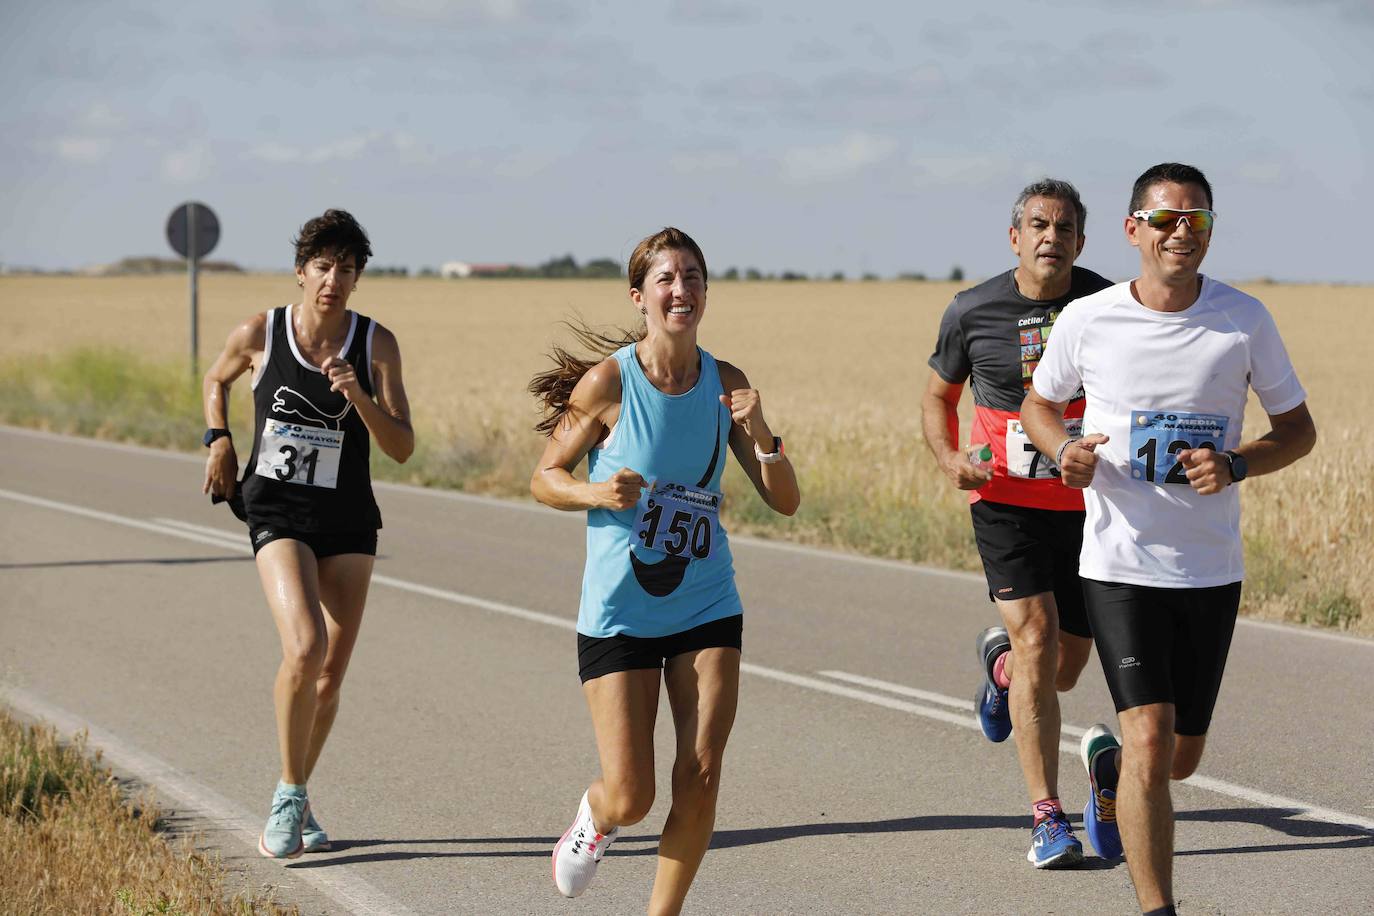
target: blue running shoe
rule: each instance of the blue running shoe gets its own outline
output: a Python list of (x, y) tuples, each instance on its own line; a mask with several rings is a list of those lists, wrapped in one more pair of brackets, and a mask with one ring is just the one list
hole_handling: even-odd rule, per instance
[(1009, 710), (1008, 690), (997, 686), (993, 678), (993, 666), (999, 654), (1010, 649), (1010, 641), (1006, 628), (995, 626), (986, 629), (980, 633), (976, 641), (976, 654), (984, 675), (975, 697), (975, 706), (982, 731), (991, 742), (1004, 742), (1013, 730)]
[(1027, 854), (1027, 860), (1038, 869), (1064, 868), (1079, 864), (1083, 858), (1083, 848), (1081, 843), (1073, 834), (1071, 826), (1064, 812), (1056, 812), (1042, 820), (1032, 831), (1032, 844)]
[(1089, 840), (1099, 856), (1105, 859), (1119, 858), (1123, 852), (1115, 811), (1116, 803), (1116, 788), (1102, 788), (1096, 774), (1100, 770), (1098, 756), (1119, 747), (1119, 743), (1106, 725), (1098, 724), (1090, 728), (1081, 739), (1080, 749), (1081, 757), (1090, 779), (1091, 795), (1084, 812), (1084, 826)]
[(317, 821), (314, 814), (313, 807), (307, 810), (307, 815), (302, 830), (303, 851), (308, 853), (332, 850), (332, 844), (327, 834)]
[(259, 851), (263, 856), (273, 858), (297, 858), (303, 853), (302, 826), (309, 812), (309, 803), (304, 786), (292, 786), (279, 782), (273, 797), (271, 813), (260, 838)]

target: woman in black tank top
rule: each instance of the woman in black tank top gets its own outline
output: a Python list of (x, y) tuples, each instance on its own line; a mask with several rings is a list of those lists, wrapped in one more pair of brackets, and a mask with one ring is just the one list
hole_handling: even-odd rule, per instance
[[(280, 637), (283, 657), (273, 689), (282, 771), (258, 850), (267, 857), (286, 858), (329, 847), (329, 840), (311, 812), (305, 788), (337, 712), (340, 688), (359, 630), (381, 522), (368, 474), (371, 438), (390, 457), (403, 463), (415, 449), (396, 338), (383, 327), (346, 307), (371, 251), (365, 231), (346, 211), (331, 210), (305, 224), (296, 243), (296, 274), (302, 301), (256, 315), (234, 330), (204, 379), (205, 444), (210, 450), (204, 488), (216, 501), (227, 500), (248, 526), (260, 576)], [(241, 482), (227, 415), (229, 386), (251, 368), (254, 399), (254, 438)]]

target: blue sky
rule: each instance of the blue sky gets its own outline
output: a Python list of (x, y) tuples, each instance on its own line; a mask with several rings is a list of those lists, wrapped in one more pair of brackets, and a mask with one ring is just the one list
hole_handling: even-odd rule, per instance
[(1374, 194), (1374, 5), (1366, 0), (1156, 0), (1152, 5), (1096, 2), (825, 3), (705, 1), (658, 4), (545, 0), (342, 0), (329, 4), (6, 0), (0, 8), (0, 263), (55, 268), (106, 262), (128, 255), (170, 254), (162, 229), (174, 204), (196, 198), (217, 210), (224, 232), (214, 255), (260, 269), (288, 269), (292, 234), (305, 219), (333, 205), (351, 210), (372, 233), (376, 264), (418, 267), (450, 260), (535, 263), (555, 255), (625, 258), (637, 239), (668, 223), (694, 234), (715, 271), (733, 264), (773, 271), (946, 274), (954, 263), (984, 277), (1011, 265), (1005, 239), (1010, 203), (1024, 183), (1047, 174), (1074, 181), (1090, 209), (1084, 264), (1120, 279), (1137, 263), (1120, 230), (1132, 180), (1163, 159), (1197, 163), (1214, 183), (1219, 219), (1206, 270), (1220, 277), (1374, 282), (1374, 261), (1363, 239)]

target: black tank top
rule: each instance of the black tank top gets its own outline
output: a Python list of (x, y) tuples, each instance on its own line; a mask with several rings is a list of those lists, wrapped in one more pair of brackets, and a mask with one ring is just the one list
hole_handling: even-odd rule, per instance
[[(331, 391), (327, 376), (303, 358), (296, 346), (291, 318), (293, 305), (269, 311), (264, 363), (253, 384), (255, 415), (254, 445), (240, 486), (249, 527), (267, 524), (307, 532), (370, 531), (383, 527), (372, 490), (369, 469), (370, 433), (354, 408), (341, 393)], [(349, 331), (339, 355), (352, 365), (363, 390), (372, 397), (371, 347), (374, 324), (370, 318), (349, 311)]]

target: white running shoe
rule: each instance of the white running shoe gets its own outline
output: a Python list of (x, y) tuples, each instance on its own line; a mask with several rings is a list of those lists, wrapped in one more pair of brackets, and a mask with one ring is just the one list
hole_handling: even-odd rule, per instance
[(552, 855), (552, 870), (554, 882), (559, 892), (569, 898), (577, 897), (588, 887), (594, 877), (599, 863), (606, 851), (618, 836), (618, 826), (607, 835), (597, 832), (590, 809), (587, 795), (584, 791), (575, 820), (556, 845)]

